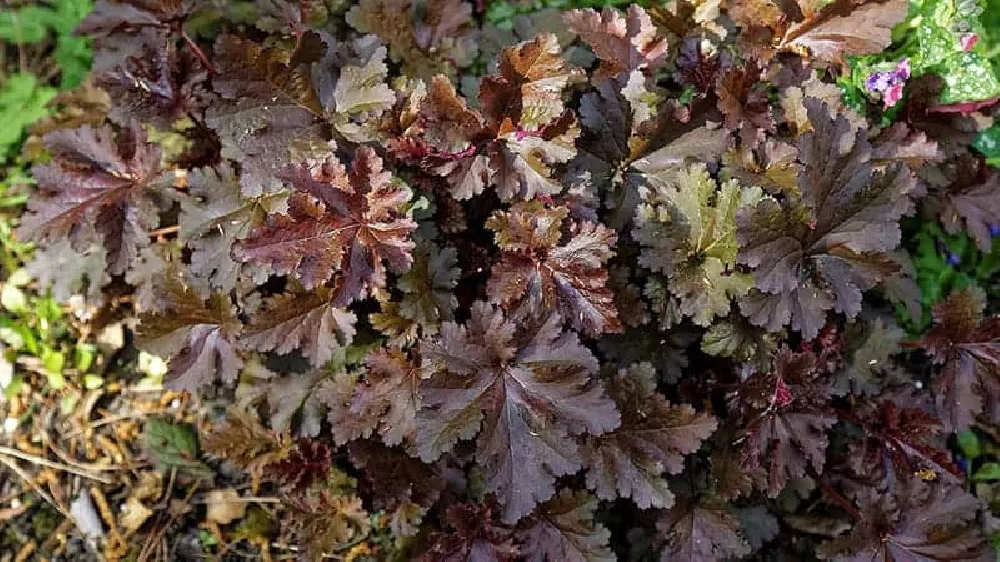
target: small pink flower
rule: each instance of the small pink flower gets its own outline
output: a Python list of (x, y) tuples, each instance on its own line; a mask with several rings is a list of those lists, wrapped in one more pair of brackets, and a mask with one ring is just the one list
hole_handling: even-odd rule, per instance
[(903, 86), (902, 82), (897, 84), (894, 84), (885, 90), (883, 99), (885, 108), (889, 108), (894, 106), (899, 102), (902, 97), (903, 91)]
[(908, 80), (911, 74), (910, 62), (908, 58), (903, 58), (897, 65), (895, 71), (895, 76), (899, 79), (903, 81)]
[(979, 36), (975, 33), (968, 33), (961, 36), (960, 41), (962, 48), (966, 52), (970, 52), (974, 48), (978, 41)]
[(789, 406), (793, 401), (793, 395), (785, 382), (782, 378), (778, 378), (773, 399), (773, 402), (778, 406), (783, 408)]

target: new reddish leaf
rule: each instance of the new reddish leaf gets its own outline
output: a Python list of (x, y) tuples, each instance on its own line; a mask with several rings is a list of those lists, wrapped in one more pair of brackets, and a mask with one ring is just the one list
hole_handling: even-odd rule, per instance
[(405, 213), (404, 206), (410, 198), (410, 192), (382, 168), (382, 161), (371, 148), (359, 148), (355, 155), (349, 174), (333, 156), (313, 166), (301, 165), (282, 173), (281, 177), (297, 191), (289, 199), (288, 214), (271, 214), (264, 226), (256, 229), (234, 246), (234, 255), (239, 261), (261, 264), (277, 274), (295, 276), (308, 290), (333, 279), (336, 291), (332, 301), (333, 306), (343, 306), (369, 295), (386, 284), (386, 262), (393, 271), (402, 272), (411, 266), (414, 243), (409, 239), (417, 224)]
[(435, 533), (429, 538), (430, 544), (427, 551), (419, 558), (421, 562), (469, 562), (481, 560), (485, 561), (512, 562), (518, 558), (519, 550), (514, 543), (511, 530), (502, 526), (497, 520), (501, 510), (493, 501), (481, 504), (453, 504), (447, 508), (445, 518), (450, 528), (448, 532)]
[(576, 10), (567, 13), (564, 18), (572, 31), (579, 35), (591, 48), (601, 61), (601, 65), (596, 74), (597, 78), (627, 74), (635, 70), (653, 70), (664, 63), (669, 45), (665, 37), (657, 37), (657, 30), (645, 9), (638, 5), (632, 4), (628, 9), (624, 18), (616, 8), (606, 7), (601, 14), (592, 9)]
[(429, 507), (437, 502), (446, 484), (439, 465), (428, 465), (396, 448), (390, 448), (370, 440), (359, 440), (350, 444), (348, 448), (352, 463), (358, 468), (364, 470), (364, 478), (374, 506), (380, 509), (396, 509), (408, 501), (424, 507)]
[(975, 521), (980, 505), (978, 499), (962, 490), (959, 486), (926, 483), (912, 477), (895, 488), (894, 493), (884, 494), (867, 488), (860, 493), (858, 512), (862, 517), (849, 534), (822, 545), (818, 553), (822, 558), (845, 562), (865, 562), (873, 560), (927, 562), (946, 560), (984, 560), (993, 559), (979, 525)]
[(961, 472), (951, 459), (951, 454), (935, 441), (942, 429), (941, 420), (931, 413), (919, 408), (908, 408), (890, 400), (882, 400), (872, 407), (866, 408), (859, 420), (866, 437), (850, 445), (849, 461), (857, 474), (891, 481), (895, 478), (906, 481), (912, 474), (932, 471), (938, 480), (960, 483)]
[(198, 114), (208, 102), (209, 94), (205, 81), (208, 75), (195, 56), (184, 50), (179, 51), (171, 41), (160, 44), (150, 43), (142, 45), (142, 50), (126, 58), (120, 66), (96, 76), (95, 84), (108, 91), (114, 102), (108, 117), (120, 124), (126, 124), (132, 119), (138, 119), (163, 129), (170, 129), (175, 121), (190, 114)]
[(287, 487), (297, 490), (306, 488), (316, 481), (322, 482), (328, 477), (333, 465), (332, 453), (331, 448), (327, 443), (314, 439), (300, 438), (297, 442), (295, 447), (289, 451), (287, 457), (266, 466), (267, 473), (273, 473), (278, 481)]
[(491, 182), (492, 173), (484, 156), (476, 156), (477, 148), (476, 143), (482, 141), (486, 133), (483, 119), (479, 112), (468, 107), (465, 99), (457, 95), (455, 88), (445, 76), (435, 76), (424, 91), (415, 92), (400, 117), (402, 135), (391, 142), (390, 148), (397, 157), (405, 161), (414, 163), (436, 174), (448, 178), (450, 195), (460, 200), (468, 199), (481, 192)]
[(569, 211), (566, 207), (546, 207), (540, 202), (516, 203), (509, 212), (496, 212), (485, 224), (493, 232), (502, 251), (500, 261), (493, 266), (487, 292), (493, 301), (517, 317), (529, 317), (548, 311), (553, 311), (568, 319), (573, 328), (592, 336), (621, 330), (611, 291), (608, 287), (608, 273), (603, 264), (612, 256), (611, 250), (617, 238), (613, 231), (601, 225), (587, 222), (568, 221)]
[(747, 422), (743, 444), (743, 469), (753, 471), (759, 469), (758, 486), (767, 491), (771, 497), (776, 497), (789, 480), (805, 476), (810, 468), (821, 473), (826, 462), (827, 430), (836, 423), (836, 418), (826, 410), (831, 390), (822, 378), (816, 355), (808, 352), (796, 353), (784, 349), (777, 356), (774, 372), (757, 374), (744, 382), (738, 394)]
[(718, 94), (718, 107), (725, 117), (725, 127), (734, 132), (738, 132), (744, 147), (755, 147), (764, 140), (766, 132), (774, 131), (775, 122), (768, 99), (767, 84), (760, 81), (761, 75), (760, 69), (751, 64), (746, 66), (731, 68), (720, 74), (716, 90)]

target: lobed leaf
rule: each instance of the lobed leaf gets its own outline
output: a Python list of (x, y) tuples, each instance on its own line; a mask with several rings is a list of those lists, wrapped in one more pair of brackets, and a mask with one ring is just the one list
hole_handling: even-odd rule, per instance
[(658, 37), (657, 30), (645, 9), (638, 5), (633, 4), (628, 7), (625, 18), (615, 9), (609, 6), (600, 13), (593, 9), (575, 10), (569, 12), (563, 17), (571, 30), (582, 38), (591, 48), (600, 60), (601, 65), (596, 74), (597, 78), (612, 77), (638, 70), (653, 70), (664, 64), (669, 44), (664, 37)]
[(168, 129), (179, 119), (192, 115), (200, 114), (211, 98), (206, 82), (208, 73), (195, 56), (187, 51), (179, 51), (172, 42), (144, 41), (140, 50), (125, 58), (119, 66), (97, 75), (94, 82), (98, 86), (106, 90), (115, 102), (111, 107), (108, 115), (111, 120), (125, 126), (133, 119), (149, 123), (159, 128)]
[(820, 377), (821, 372), (817, 357), (809, 352), (795, 353), (786, 349), (779, 352), (773, 373), (759, 373), (744, 382), (739, 393), (748, 414), (743, 445), (743, 468), (749, 470), (760, 469), (761, 474), (754, 474), (759, 488), (765, 489), (770, 497), (776, 497), (790, 480), (806, 476), (809, 470), (822, 471), (826, 461), (826, 450), (829, 445), (827, 431), (837, 420), (827, 409), (830, 393), (829, 387)]
[(181, 212), (178, 220), (180, 237), (192, 251), (190, 269), (193, 274), (208, 281), (211, 286), (226, 291), (234, 288), (242, 274), (259, 283), (265, 280), (264, 272), (259, 269), (245, 267), (231, 257), (231, 250), (234, 243), (248, 235), (252, 229), (261, 225), (268, 212), (281, 206), (284, 200), (284, 194), (265, 195), (254, 198), (246, 198), (241, 194), (238, 176), (231, 166), (223, 166), (215, 169), (209, 168), (196, 169), (188, 174), (188, 191), (186, 197), (181, 198)]
[(620, 371), (609, 380), (609, 390), (622, 415), (621, 426), (603, 435), (588, 438), (583, 453), (588, 485), (601, 499), (630, 498), (641, 508), (657, 507), (668, 508), (674, 504), (674, 498), (662, 473), (677, 474), (683, 470), (683, 457), (698, 451), (702, 441), (708, 438), (717, 427), (717, 420), (712, 416), (697, 412), (689, 405), (671, 405), (656, 389), (656, 372), (649, 363), (641, 363)]
[(850, 124), (845, 117), (830, 118), (826, 105), (816, 100), (806, 100), (814, 130), (800, 136), (798, 154), (804, 170), (799, 177), (800, 200), (790, 198), (781, 202), (766, 196), (755, 206), (741, 211), (737, 217), (738, 261), (755, 269), (757, 291), (740, 303), (742, 312), (754, 323), (773, 331), (788, 323), (808, 339), (813, 338), (825, 322), (826, 310), (833, 309), (853, 318), (860, 310), (861, 293), (898, 271), (898, 264), (888, 255), (900, 242), (899, 218), (912, 210), (909, 195), (916, 183), (908, 170), (898, 165), (883, 171), (875, 171), (871, 162), (871, 147), (860, 130), (852, 143)]
[(159, 170), (159, 149), (146, 142), (146, 135), (136, 123), (117, 134), (108, 126), (96, 130), (86, 125), (80, 128), (55, 131), (45, 136), (45, 145), (55, 158), (49, 163), (36, 166), (32, 171), (40, 189), (28, 200), (28, 212), (21, 221), (17, 237), (26, 240), (50, 240), (67, 237), (77, 251), (84, 251), (94, 242), (100, 242), (106, 251), (108, 272), (114, 275), (123, 274), (136, 259), (141, 249), (148, 244), (147, 231), (155, 227), (159, 220), (155, 192), (165, 178)]
[(412, 263), (411, 251), (415, 246), (410, 237), (417, 224), (407, 216), (403, 206), (410, 198), (410, 192), (382, 168), (382, 161), (371, 148), (359, 148), (355, 155), (349, 174), (333, 156), (313, 166), (301, 165), (283, 172), (282, 176), (296, 190), (289, 199), (288, 214), (270, 214), (264, 226), (255, 229), (245, 238), (234, 245), (233, 254), (238, 261), (256, 263), (279, 275), (293, 275), (309, 290), (332, 280), (335, 286), (332, 306), (344, 306), (360, 298), (365, 298), (386, 284), (386, 263), (396, 272), (406, 271)]
[(499, 310), (478, 301), (467, 324), (444, 323), (439, 338), (421, 341), (422, 366), (430, 376), (420, 384), (421, 409), (417, 417), (416, 449), (422, 460), (433, 461), (454, 448), (458, 440), (476, 438), (476, 460), (485, 473), (487, 490), (495, 493), (503, 508), (504, 519), (511, 523), (529, 513), (535, 505), (554, 495), (555, 477), (578, 471), (582, 462), (574, 435), (603, 433), (617, 427), (621, 421), (613, 403), (591, 377), (597, 370), (596, 360), (572, 332), (561, 332), (562, 320), (555, 314), (541, 324), (517, 326)]
[(286, 354), (296, 349), (314, 366), (320, 366), (328, 362), (336, 352), (348, 346), (354, 337), (356, 317), (352, 312), (335, 306), (331, 301), (332, 293), (329, 289), (321, 288), (310, 293), (291, 292), (277, 295), (267, 300), (261, 310), (254, 314), (250, 324), (246, 326), (240, 341), (250, 349)]
[(115, 68), (128, 56), (150, 50), (154, 52), (167, 44), (168, 38), (177, 27), (175, 22), (182, 22), (193, 12), (196, 4), (194, 0), (168, 0), (153, 2), (142, 0), (98, 0), (93, 9), (74, 30), (77, 34), (94, 36), (97, 50), (92, 70), (98, 72)]
[(617, 559), (607, 545), (611, 534), (604, 526), (594, 521), (595, 512), (597, 508), (597, 500), (587, 493), (564, 488), (555, 496), (539, 508), (539, 514), (518, 532), (518, 539), (527, 560), (534, 562), (541, 562), (547, 560), (564, 560), (568, 562), (609, 562)]
[(206, 303), (176, 272), (168, 272), (159, 288), (160, 297), (163, 303), (161, 313), (147, 313), (140, 316), (139, 335), (140, 345), (154, 354), (169, 358), (169, 371), (164, 381), (171, 388), (194, 391), (219, 379), (228, 384), (234, 383), (243, 364), (238, 339), (241, 325), (235, 314), (229, 296), (215, 292)]
[(661, 554), (660, 560), (664, 562), (671, 560), (688, 560), (694, 562), (707, 562), (734, 557), (738, 558), (750, 554), (750, 548), (739, 534), (739, 523), (725, 510), (717, 506), (690, 503), (675, 507), (667, 512), (657, 523), (657, 527), (667, 538), (667, 544)]
[(855, 561), (881, 559), (890, 560), (938, 560), (947, 559), (986, 560), (988, 547), (978, 525), (971, 524), (979, 508), (979, 501), (959, 487), (940, 484), (928, 484), (914, 478), (898, 488), (896, 494), (886, 495), (863, 491), (859, 500), (862, 519), (847, 536), (840, 537), (821, 546), (819, 553), (823, 558), (841, 561)]
[(369, 437), (377, 430), (386, 446), (398, 445), (405, 439), (411, 439), (417, 427), (417, 411), (420, 405), (418, 391), (422, 375), (419, 369), (411, 363), (403, 352), (396, 350), (379, 350), (368, 355), (365, 361), (364, 378), (352, 381), (349, 377), (338, 377), (321, 385), (317, 392), (319, 399), (328, 405), (328, 417), (333, 428), (334, 441), (339, 445), (364, 437)]
[(390, 47), (390, 53), (394, 61), (401, 62), (406, 75), (428, 79), (438, 73), (454, 75), (458, 69), (470, 65), (477, 54), (477, 44), (472, 28), (472, 5), (461, 0), (362, 0), (347, 13), (347, 20), (355, 29), (367, 33), (373, 33)]
[(807, 49), (812, 56), (820, 60), (843, 63), (848, 55), (853, 56), (883, 51), (891, 41), (891, 29), (907, 16), (907, 2), (900, 0), (870, 0), (858, 2), (851, 0), (837, 0), (814, 10), (806, 10), (805, 19), (789, 27), (781, 39), (780, 46), (786, 49)]
[(1000, 401), (1000, 319), (996, 317), (984, 318), (985, 294), (979, 288), (969, 288), (952, 294), (933, 308), (934, 326), (920, 339), (920, 344), (931, 356), (933, 361), (944, 365), (934, 385), (938, 410), (950, 430), (966, 429), (986, 407), (995, 408)]
[(506, 562), (516, 560), (520, 549), (514, 544), (511, 531), (505, 528), (497, 520), (501, 510), (494, 502), (479, 503), (458, 503), (450, 505), (445, 512), (445, 518), (451, 530), (433, 534), (430, 538), (428, 548), (420, 559), (422, 562), (441, 561), (456, 562), (479, 559)]
[(685, 169), (667, 169), (655, 174), (643, 175), (648, 185), (639, 189), (642, 202), (637, 209), (633, 237), (643, 248), (638, 263), (652, 270), (666, 275), (670, 292), (679, 300), (679, 311), (686, 316), (691, 316), (697, 325), (708, 326), (717, 315), (728, 314), (731, 300), (745, 294), (753, 286), (752, 276), (735, 270), (737, 253), (736, 230), (737, 211), (755, 204), (761, 196), (759, 189), (741, 189), (734, 179), (724, 183), (720, 190), (703, 165), (695, 165)]
[(289, 53), (273, 47), (265, 48), (255, 43), (230, 35), (222, 35), (216, 40), (214, 61), (221, 76), (213, 80), (213, 88), (222, 99), (210, 107), (206, 116), (206, 123), (215, 130), (222, 142), (223, 156), (242, 163), (240, 178), (243, 195), (253, 197), (274, 191), (278, 188), (275, 176), (289, 165), (301, 163), (312, 157), (322, 157), (330, 150), (318, 121), (323, 115), (323, 106), (313, 86), (308, 64), (291, 61)]
[[(571, 327), (589, 335), (620, 331), (621, 327), (614, 305), (612, 292), (607, 288), (608, 274), (602, 266), (612, 255), (610, 250), (617, 238), (614, 232), (599, 224), (567, 222), (569, 210), (564, 207), (547, 208), (539, 202), (516, 203), (509, 212), (498, 212), (487, 220), (486, 227), (494, 232), (496, 240), (502, 251), (500, 261), (493, 266), (486, 290), (491, 299), (516, 317), (529, 317), (551, 311), (569, 320)], [(564, 237), (563, 229), (568, 223), (568, 231)]]

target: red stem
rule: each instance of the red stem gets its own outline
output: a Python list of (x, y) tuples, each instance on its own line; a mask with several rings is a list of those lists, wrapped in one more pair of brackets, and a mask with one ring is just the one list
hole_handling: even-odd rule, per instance
[(217, 73), (213, 66), (203, 51), (185, 31), (181, 28), (180, 33), (182, 38), (194, 52), (196, 56), (206, 69), (210, 76), (215, 76)]
[(841, 494), (824, 478), (820, 477), (818, 473), (810, 469), (811, 476), (816, 480), (827, 499), (840, 506), (849, 515), (856, 520), (861, 520), (862, 516), (857, 507)]

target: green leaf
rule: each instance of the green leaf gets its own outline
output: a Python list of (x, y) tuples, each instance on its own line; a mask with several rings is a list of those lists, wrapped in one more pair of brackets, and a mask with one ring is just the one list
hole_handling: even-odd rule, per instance
[(5, 310), (18, 314), (24, 314), (28, 309), (27, 302), (27, 298), (21, 290), (12, 283), (5, 283), (0, 291), (0, 305)]
[(100, 388), (104, 385), (104, 378), (96, 375), (86, 374), (83, 378), (84, 387), (88, 390), (92, 390)]
[(90, 13), (94, 7), (94, 2), (91, 0), (56, 0), (52, 3), (55, 10), (55, 18), (49, 22), (55, 32), (61, 36), (71, 36), (80, 21)]
[(92, 52), (87, 38), (69, 35), (59, 36), (53, 56), (61, 71), (60, 89), (73, 89), (80, 84), (86, 76), (91, 66)]
[(150, 418), (146, 422), (143, 432), (143, 441), (145, 448), (153, 459), (158, 468), (165, 471), (175, 469), (193, 476), (201, 478), (211, 479), (213, 473), (209, 467), (199, 460), (198, 443), (196, 435), (191, 425), (182, 423), (175, 423), (165, 418)]
[(60, 351), (49, 348), (44, 348), (41, 357), (44, 368), (51, 373), (56, 374), (61, 374), (65, 366), (65, 355)]
[[(1000, 26), (1000, 2), (990, 0), (992, 5), (982, 11), (977, 0), (911, 0), (909, 19), (894, 30), (894, 47), (882, 53), (850, 59), (852, 70), (849, 79), (841, 79), (840, 84), (849, 98), (856, 99), (870, 96), (863, 83), (873, 70), (890, 70), (900, 60), (909, 58), (913, 78), (928, 74), (939, 75), (946, 83), (938, 102), (944, 105), (990, 99), (1000, 94), (1000, 82), (997, 71), (1000, 64), (1000, 35), (997, 31)], [(966, 52), (961, 41), (963, 33), (977, 33), (980, 39), (971, 52)], [(882, 114), (892, 115), (900, 110), (898, 105)]]
[(976, 52), (958, 52), (949, 56), (943, 61), (937, 72), (944, 79), (945, 87), (940, 96), (940, 103), (944, 105), (965, 102), (989, 99), (1000, 95), (1000, 84), (989, 62)]
[(1000, 122), (983, 131), (979, 135), (971, 146), (988, 158), (987, 159), (990, 165), (997, 166), (997, 162), (1000, 162)]
[(62, 352), (46, 347), (44, 347), (40, 356), (45, 372), (49, 386), (57, 390), (61, 389), (65, 384), (65, 379), (63, 375), (63, 371), (65, 364), (65, 356)]
[(232, 540), (236, 541), (241, 540), (254, 540), (273, 536), (278, 532), (279, 528), (276, 521), (266, 511), (255, 505), (250, 505), (247, 510), (246, 515), (239, 523), (231, 536)]
[(210, 531), (206, 529), (201, 529), (199, 532), (199, 541), (203, 549), (210, 549), (215, 546), (219, 545), (219, 541), (215, 534)]
[(61, 415), (68, 416), (74, 411), (79, 402), (80, 395), (75, 393), (66, 393), (60, 399), (60, 405), (59, 410)]
[(0, 39), (16, 44), (37, 44), (46, 40), (50, 29), (58, 19), (57, 14), (50, 8), (39, 5), (26, 5), (17, 10), (11, 9), (6, 9), (0, 13)]
[(996, 462), (991, 462), (983, 465), (972, 475), (971, 480), (975, 482), (983, 482), (1000, 480), (1000, 463)]
[(23, 268), (17, 270), (10, 274), (6, 281), (7, 284), (17, 287), (22, 287), (30, 283), (32, 279), (30, 274)]
[(653, 271), (663, 273), (669, 280), (667, 287), (678, 300), (680, 312), (702, 326), (710, 325), (714, 317), (729, 313), (731, 299), (745, 295), (753, 285), (752, 276), (734, 270), (738, 248), (736, 237), (736, 215), (739, 208), (753, 204), (761, 198), (761, 190), (755, 187), (741, 188), (736, 180), (728, 180), (719, 187), (704, 165), (699, 164), (686, 169), (669, 169), (643, 174), (646, 184), (639, 189), (642, 202), (638, 207), (633, 235), (642, 247), (639, 263)]
[(960, 49), (960, 46), (950, 30), (945, 27), (928, 22), (918, 27), (914, 33), (918, 43), (918, 48), (913, 54), (913, 62), (919, 69), (925, 69), (938, 64), (942, 64), (953, 53)]
[(56, 94), (56, 89), (38, 85), (37, 79), (32, 74), (24, 73), (17, 73), (9, 78), (0, 94), (0, 123), (4, 123), (0, 130), (0, 164), (4, 163), (13, 153), (23, 136), (27, 126), (49, 114), (46, 105)]
[(0, 340), (16, 350), (25, 349), (30, 353), (34, 354), (38, 352), (38, 344), (37, 339), (31, 329), (23, 323), (17, 320), (0, 316)]
[(77, 370), (84, 373), (88, 371), (92, 365), (97, 355), (97, 349), (95, 345), (78, 342), (74, 348), (74, 364)]
[(9, 400), (18, 395), (21, 391), (24, 384), (23, 377), (19, 374), (15, 374), (8, 385), (3, 390), (3, 396)]
[(958, 433), (956, 436), (957, 445), (962, 452), (963, 456), (969, 460), (973, 460), (977, 458), (981, 455), (980, 443), (977, 435), (972, 430), (966, 430)]

